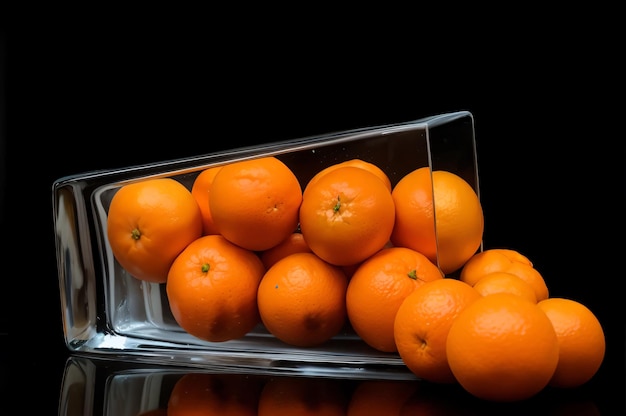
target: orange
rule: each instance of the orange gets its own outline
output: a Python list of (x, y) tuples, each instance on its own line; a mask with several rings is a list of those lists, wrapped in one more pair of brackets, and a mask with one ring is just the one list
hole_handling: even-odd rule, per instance
[(555, 329), (559, 343), (559, 359), (556, 370), (550, 381), (550, 385), (562, 388), (571, 388), (580, 386), (588, 381), (597, 373), (604, 359), (606, 345), (603, 329), (596, 315), (586, 306), (575, 300), (563, 298), (549, 298), (539, 302), (538, 306), (547, 314)]
[(462, 280), (473, 286), (482, 276), (491, 272), (502, 271), (506, 270), (512, 263), (522, 263), (533, 267), (533, 263), (527, 257), (516, 250), (501, 248), (491, 248), (475, 254), (466, 262), (461, 271), (459, 277)]
[(374, 174), (380, 179), (381, 179), (389, 191), (391, 192), (392, 188), (391, 181), (385, 172), (375, 164), (356, 158), (337, 163), (329, 166), (320, 171), (307, 183), (307, 187), (305, 187), (304, 193), (306, 194), (307, 188), (319, 180), (320, 177), (333, 170), (342, 167), (351, 166), (361, 168), (369, 171)]
[(219, 233), (213, 222), (212, 215), (209, 206), (209, 196), (210, 190), (214, 177), (221, 168), (221, 166), (214, 166), (206, 169), (199, 173), (192, 185), (191, 192), (198, 204), (202, 213), (203, 223), (203, 235), (217, 234)]
[(550, 319), (538, 305), (514, 294), (506, 293), (498, 293), (481, 297), (461, 311), (451, 325), (446, 343), (446, 351), (450, 368), (458, 382), (469, 393), (481, 399), (502, 402), (518, 401), (528, 399), (545, 388), (553, 375), (559, 359), (559, 346), (557, 336)]
[(257, 415), (257, 409), (261, 391), (263, 387), (262, 379), (245, 375), (220, 373), (216, 374), (210, 373), (187, 373), (177, 380), (173, 387), (168, 400), (167, 415), (172, 416), (236, 416)]
[(308, 186), (300, 208), (300, 228), (305, 240), (313, 252), (326, 261), (339, 266), (348, 266), (359, 263), (381, 249), (388, 243), (393, 227), (395, 214), (393, 200), (388, 189), (376, 175), (365, 169), (349, 166), (334, 169), (323, 175), (314, 183)]
[(394, 321), (396, 313), (403, 300), (416, 289), (427, 282), (443, 278), (442, 272), (425, 256), (414, 250), (403, 247), (392, 247), (381, 250), (366, 260), (359, 266), (350, 279), (346, 295), (346, 304), (349, 321), (356, 333), (370, 346), (380, 351), (387, 352), (393, 352), (397, 351), (394, 335)]
[(267, 270), (258, 287), (258, 307), (262, 321), (268, 331), (282, 341), (293, 346), (306, 347), (316, 346), (325, 342), (340, 332), (346, 321), (345, 297), (347, 285), (347, 278), (341, 269), (324, 261), (312, 253), (294, 253), (280, 260)]
[(280, 243), (297, 229), (299, 208), (302, 201), (302, 192), (298, 179), (290, 168), (276, 157), (264, 157), (257, 159), (239, 161), (224, 165), (214, 177), (209, 196), (209, 204), (215, 228), (228, 240), (246, 249), (257, 251), (266, 250)]
[(348, 401), (348, 397), (344, 387), (339, 380), (321, 378), (280, 376), (269, 379), (265, 384), (260, 396), (258, 408), (258, 416), (306, 416), (310, 415), (321, 416), (345, 416)]
[(290, 254), (301, 252), (311, 252), (311, 250), (300, 232), (294, 232), (287, 237), (287, 238), (277, 245), (259, 254), (266, 269), (269, 269), (274, 263)]
[(404, 404), (418, 388), (415, 380), (402, 381), (400, 380), (364, 380), (359, 383), (351, 395), (346, 416), (364, 416), (368, 415), (389, 416), (397, 416)]
[(391, 238), (393, 245), (408, 247), (423, 253), (447, 275), (460, 269), (470, 257), (476, 253), (482, 242), (484, 227), (484, 219), (482, 207), (477, 193), (463, 178), (449, 171), (437, 170), (431, 172), (428, 166), (414, 170), (402, 177), (392, 191), (396, 214), (396, 219)]
[(166, 287), (166, 291), (172, 313), (176, 321), (186, 332), (200, 339), (215, 342), (226, 341), (242, 337), (260, 322), (256, 299), (257, 289), (265, 269), (259, 257), (253, 252), (242, 248), (230, 242), (220, 235), (208, 235), (193, 241), (180, 253), (171, 266)]
[(477, 291), (467, 284), (456, 279), (444, 278), (425, 283), (414, 291), (404, 299), (397, 312), (394, 323), (394, 335), (399, 355), (407, 366), (417, 377), (431, 382), (442, 383), (452, 383), (456, 381), (449, 367), (446, 352), (446, 344), (448, 332), (456, 316), (470, 304), (481, 297)]
[(112, 197), (107, 217), (107, 236), (114, 257), (129, 274), (140, 280), (157, 283), (165, 283), (169, 269), (176, 256), (191, 242), (202, 235), (202, 219), (200, 208), (188, 189), (178, 181), (170, 178), (159, 178), (123, 185)]
[(535, 303), (537, 302), (537, 297), (534, 288), (526, 281), (513, 274), (505, 272), (492, 272), (483, 276), (474, 284), (473, 288), (484, 296), (495, 293), (499, 293), (503, 292), (515, 294), (523, 297)]
[(491, 249), (475, 255), (468, 261), (461, 271), (459, 278), (469, 284), (473, 285), (486, 274), (493, 272), (504, 272), (515, 275), (530, 285), (534, 290), (538, 302), (549, 297), (549, 290), (544, 278), (541, 274), (526, 257), (513, 250), (497, 249)]
[(544, 278), (538, 270), (531, 266), (523, 263), (515, 262), (505, 269), (503, 271), (507, 273), (513, 274), (530, 285), (534, 290), (538, 302), (549, 297), (549, 290)]

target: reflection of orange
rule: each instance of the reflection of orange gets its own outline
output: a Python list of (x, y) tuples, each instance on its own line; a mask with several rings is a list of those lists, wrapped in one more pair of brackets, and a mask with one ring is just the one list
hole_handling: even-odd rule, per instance
[(171, 391), (168, 403), (168, 416), (238, 416), (257, 415), (258, 402), (263, 383), (258, 378), (234, 374), (189, 373), (182, 376), (176, 383)]
[(396, 213), (396, 219), (391, 240), (394, 245), (408, 247), (421, 252), (441, 268), (446, 275), (456, 271), (478, 250), (482, 241), (484, 222), (482, 207), (476, 192), (463, 178), (451, 172), (440, 170), (432, 171), (432, 178), (428, 166), (414, 170), (401, 178), (392, 191)]
[(294, 253), (280, 260), (266, 271), (258, 287), (258, 306), (261, 318), (267, 330), (279, 339), (288, 344), (303, 347), (319, 345), (339, 333), (346, 321), (345, 297), (347, 285), (347, 278), (341, 269), (324, 261), (312, 253)]
[(209, 204), (214, 224), (220, 234), (237, 245), (255, 251), (266, 250), (278, 244), (298, 228), (298, 212), (302, 198), (302, 191), (299, 181), (291, 169), (276, 157), (266, 157), (257, 159), (234, 162), (223, 166), (214, 177), (209, 195)]
[(346, 305), (349, 319), (355, 332), (369, 345), (378, 350), (386, 352), (393, 352), (397, 351), (394, 339), (394, 319), (397, 311), (404, 298), (426, 282), (443, 278), (442, 273), (427, 257), (420, 253), (411, 249), (403, 247), (391, 247), (383, 249), (366, 260), (359, 266), (350, 279), (346, 297)]
[(208, 168), (199, 173), (193, 183), (191, 191), (199, 206), (203, 217), (203, 235), (218, 234), (218, 231), (214, 225), (209, 205), (209, 198), (210, 190), (214, 177), (221, 168), (221, 166), (217, 166)]
[(172, 264), (169, 274), (166, 289), (170, 307), (175, 319), (182, 328), (190, 334), (202, 339), (215, 342), (220, 342), (242, 337), (260, 322), (257, 307), (256, 297), (258, 285), (265, 271), (262, 263), (256, 253), (242, 248), (230, 242), (220, 235), (208, 235), (200, 238), (188, 245)]
[(368, 415), (393, 416), (397, 416), (400, 410), (409, 397), (414, 393), (417, 388), (417, 382), (414, 380), (407, 381), (391, 380), (366, 380), (360, 382), (352, 393), (347, 412), (347, 416), (364, 416)]
[(122, 186), (114, 195), (111, 201), (107, 218), (107, 235), (113, 255), (124, 269), (133, 276), (141, 280), (163, 284), (166, 280), (169, 268), (175, 257), (192, 241), (202, 235), (202, 218), (200, 210), (189, 190), (176, 180), (167, 178), (162, 178), (143, 181)]
[(347, 266), (359, 263), (381, 249), (388, 243), (394, 221), (394, 207), (390, 192), (381, 180), (370, 171), (352, 166), (333, 169), (322, 176), (314, 183), (306, 188), (306, 195), (303, 199), (300, 209), (300, 228), (305, 240), (313, 252), (326, 261), (339, 266)]
[(449, 367), (446, 351), (446, 344), (448, 333), (454, 320), (463, 309), (482, 296), (468, 284), (453, 278), (444, 278), (425, 283), (416, 289), (404, 299), (397, 312), (394, 323), (394, 334), (399, 354), (409, 369), (420, 378), (437, 383), (454, 383), (456, 380)]
[(288, 377), (284, 376), (270, 379), (266, 382), (260, 396), (258, 408), (258, 416), (304, 416), (308, 415), (325, 416), (345, 416), (348, 402), (348, 396), (343, 386), (339, 380), (305, 377)]
[(586, 306), (575, 300), (562, 298), (549, 298), (541, 301), (537, 304), (548, 316), (552, 322), (559, 340), (559, 361), (555, 372), (550, 382), (553, 387), (570, 388), (577, 387), (587, 382), (594, 376), (601, 366), (605, 353), (605, 338), (601, 324), (593, 312)]
[(290, 254), (301, 252), (311, 252), (311, 250), (305, 241), (301, 233), (297, 232), (293, 232), (287, 238), (277, 245), (260, 253), (260, 256), (266, 269), (269, 269), (274, 263)]
[(516, 295), (508, 293), (495, 293), (476, 300), (459, 313), (450, 327), (446, 344), (446, 351), (450, 368), (460, 385), (471, 394), (481, 399), (504, 402), (518, 401), (528, 399), (543, 390), (548, 384), (556, 368), (559, 357), (559, 346), (556, 333), (550, 320), (544, 311), (535, 303)]

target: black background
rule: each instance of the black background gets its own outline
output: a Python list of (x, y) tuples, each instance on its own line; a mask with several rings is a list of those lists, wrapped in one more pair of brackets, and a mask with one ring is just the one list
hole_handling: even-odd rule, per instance
[(254, 144), (411, 120), (449, 111), (468, 110), (474, 115), (481, 192), (485, 219), (485, 247), (511, 247), (528, 256), (547, 281), (551, 295), (580, 300), (596, 313), (606, 331), (607, 357), (597, 376), (575, 394), (590, 395), (601, 410), (624, 409), (624, 354), (623, 245), (625, 184), (623, 116), (611, 109), (623, 101), (623, 82), (609, 76), (617, 59), (582, 36), (530, 42), (507, 38), (506, 49), (467, 39), (436, 47), (426, 39), (408, 46), (379, 38), (378, 33), (356, 34), (326, 43), (310, 40), (249, 36), (235, 40), (190, 29), (140, 31), (129, 34), (84, 23), (80, 31), (60, 26), (33, 35), (19, 30), (3, 38), (2, 77), (6, 97), (2, 121), (3, 191), (4, 281), (2, 325), (5, 353), (4, 383), (45, 390), (41, 405), (56, 409), (63, 368), (68, 354), (63, 341), (51, 208), (52, 182), (65, 175), (185, 157)]

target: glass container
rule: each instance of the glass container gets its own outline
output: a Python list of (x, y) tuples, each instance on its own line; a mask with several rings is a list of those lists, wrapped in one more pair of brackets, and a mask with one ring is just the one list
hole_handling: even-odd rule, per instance
[(278, 340), (260, 324), (242, 338), (224, 342), (207, 342), (189, 335), (178, 326), (169, 308), (164, 284), (150, 283), (133, 278), (115, 260), (106, 237), (106, 222), (108, 207), (115, 191), (126, 184), (157, 177), (172, 177), (191, 189), (195, 177), (204, 169), (236, 161), (273, 155), (292, 168), (303, 187), (315, 173), (332, 164), (356, 158), (373, 163), (385, 171), (394, 186), (405, 174), (426, 165), (433, 170), (448, 170), (461, 176), (479, 193), (473, 115), (465, 110), (396, 124), (371, 127), (283, 141), (143, 165), (109, 170), (88, 172), (60, 178), (53, 183), (52, 200), (61, 305), (65, 340), (69, 350), (74, 353), (160, 364), (166, 363), (191, 367), (226, 365), (250, 369), (269, 369), (289, 373), (351, 375), (360, 374), (382, 378), (413, 378), (397, 354), (379, 352), (369, 347), (347, 326), (343, 331), (321, 346), (306, 348), (293, 347)]

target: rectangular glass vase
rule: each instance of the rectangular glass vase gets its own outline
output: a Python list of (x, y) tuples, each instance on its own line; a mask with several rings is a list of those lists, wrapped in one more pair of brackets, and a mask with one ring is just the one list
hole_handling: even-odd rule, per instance
[(351, 374), (360, 373), (382, 378), (411, 378), (412, 374), (407, 370), (398, 354), (377, 351), (365, 344), (349, 327), (319, 347), (301, 348), (288, 345), (275, 338), (260, 324), (242, 338), (224, 342), (207, 342), (191, 336), (178, 326), (169, 308), (164, 284), (150, 283), (136, 279), (120, 266), (112, 254), (106, 235), (106, 222), (108, 207), (115, 191), (125, 184), (158, 177), (172, 177), (190, 189), (195, 178), (202, 170), (240, 160), (274, 155), (289, 166), (304, 186), (315, 173), (330, 165), (356, 158), (375, 164), (387, 174), (393, 186), (405, 175), (418, 168), (427, 166), (434, 170), (448, 170), (464, 178), (479, 195), (478, 177), (473, 115), (466, 111), (459, 111), (396, 124), (364, 128), (284, 141), (144, 165), (101, 171), (88, 172), (60, 178), (54, 182), (52, 192), (58, 274), (65, 341), (69, 350), (74, 353), (155, 363), (199, 367), (219, 364), (306, 374)]

